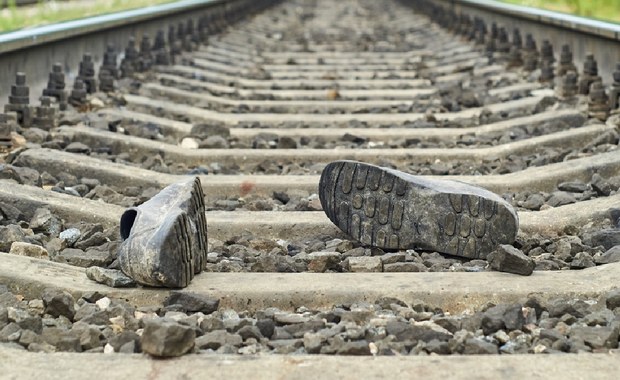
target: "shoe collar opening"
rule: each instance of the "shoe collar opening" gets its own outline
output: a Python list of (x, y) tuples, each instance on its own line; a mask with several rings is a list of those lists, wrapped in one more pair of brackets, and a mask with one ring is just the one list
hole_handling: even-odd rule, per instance
[(131, 232), (133, 226), (139, 210), (132, 208), (128, 209), (122, 214), (120, 224), (120, 233), (122, 240), (126, 240), (129, 236)]

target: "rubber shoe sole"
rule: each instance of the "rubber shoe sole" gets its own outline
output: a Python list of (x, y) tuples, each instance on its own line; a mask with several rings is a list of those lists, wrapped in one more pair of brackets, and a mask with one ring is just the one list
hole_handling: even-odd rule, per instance
[(203, 193), (199, 178), (195, 177), (169, 186), (142, 205), (127, 209), (121, 217), (121, 236), (124, 240), (121, 244), (118, 257), (120, 266), (123, 272), (140, 284), (161, 287), (187, 287), (196, 273), (200, 273), (206, 264), (207, 246), (207, 226)]
[(513, 207), (500, 197), (486, 189), (456, 181), (428, 179), (411, 175), (395, 170), (353, 161), (336, 161), (327, 165), (320, 176), (319, 195), (323, 209), (330, 220), (351, 237), (365, 245), (388, 249), (406, 249), (419, 248), (473, 259), (477, 258), (484, 259), (498, 244), (509, 244), (515, 241), (518, 230), (518, 217)]
[(204, 195), (201, 184), (200, 179), (196, 176), (193, 181), (189, 197), (186, 204), (179, 205), (182, 209), (187, 210), (188, 218), (190, 223), (188, 233), (192, 238), (193, 245), (191, 249), (192, 255), (192, 267), (195, 274), (199, 273), (206, 268), (206, 257), (208, 252), (207, 223), (205, 211)]

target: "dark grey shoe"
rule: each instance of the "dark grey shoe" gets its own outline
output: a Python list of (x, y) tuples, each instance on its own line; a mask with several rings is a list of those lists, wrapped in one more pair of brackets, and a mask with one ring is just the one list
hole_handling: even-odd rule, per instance
[(353, 161), (336, 161), (327, 165), (320, 176), (319, 194), (322, 206), (329, 219), (350, 236), (364, 244), (386, 249), (403, 249), (418, 248), (470, 258), (485, 258), (498, 244), (509, 244), (515, 241), (518, 230), (518, 217), (513, 207), (496, 194), (482, 188), (456, 181), (427, 179), (391, 169)]
[(169, 186), (140, 206), (128, 208), (121, 217), (120, 230), (123, 241), (119, 250), (118, 260), (122, 271), (140, 284), (161, 287), (186, 287), (197, 272), (201, 272), (206, 264), (207, 244), (207, 227), (203, 192), (198, 176)]

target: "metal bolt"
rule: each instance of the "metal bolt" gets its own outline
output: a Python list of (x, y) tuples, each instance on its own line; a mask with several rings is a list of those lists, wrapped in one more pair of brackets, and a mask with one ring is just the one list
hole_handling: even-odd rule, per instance
[(504, 53), (508, 53), (510, 50), (510, 44), (508, 38), (508, 34), (505, 28), (504, 27), (500, 27), (498, 33), (496, 46), (498, 51)]
[(613, 74), (613, 82), (610, 90), (609, 99), (609, 103), (610, 109), (614, 110), (618, 108), (619, 104), (620, 96), (620, 62), (616, 63), (616, 68)]
[(553, 50), (553, 47), (549, 41), (550, 40), (543, 40), (543, 43), (541, 47), (541, 63), (546, 62), (551, 64), (555, 62), (555, 58)]
[(138, 59), (137, 59), (135, 67), (138, 72), (143, 72), (148, 70), (152, 67), (153, 63), (152, 46), (151, 41), (149, 36), (145, 34), (142, 38), (140, 45), (140, 51)]
[(163, 65), (168, 65), (173, 63), (173, 59), (170, 54), (169, 50), (167, 49), (166, 42), (165, 34), (163, 29), (159, 29), (157, 33), (153, 46), (153, 48), (155, 51), (155, 60), (156, 64)]
[(96, 92), (97, 86), (97, 82), (95, 78), (95, 70), (93, 61), (90, 53), (85, 53), (82, 60), (79, 65), (79, 69), (77, 78), (81, 80), (85, 85), (87, 93), (92, 93)]
[(80, 107), (84, 105), (86, 101), (86, 97), (87, 93), (86, 91), (84, 82), (80, 79), (76, 79), (72, 90), (69, 99), (69, 103), (76, 107)]
[(558, 90), (558, 96), (566, 98), (572, 97), (576, 95), (578, 91), (577, 78), (577, 73), (574, 71), (567, 71), (563, 77)]
[(520, 32), (518, 28), (515, 28), (513, 31), (513, 35), (512, 44), (519, 49), (523, 48), (522, 47), (522, 38)]
[(44, 96), (40, 98), (41, 105), (36, 108), (35, 117), (34, 115), (32, 125), (40, 129), (46, 130), (50, 130), (57, 126), (56, 115), (56, 109), (51, 106), (51, 98)]
[(569, 45), (565, 44), (562, 48), (560, 55), (560, 60), (557, 71), (557, 76), (562, 76), (571, 71), (575, 72), (576, 75), (577, 70), (573, 62), (573, 55)]
[(583, 73), (579, 82), (579, 93), (586, 96), (589, 92), (592, 84), (597, 81), (603, 81), (598, 75), (598, 70), (597, 63), (595, 59), (593, 54), (588, 53), (584, 62), (583, 68)]
[(18, 72), (16, 75), (15, 84), (11, 86), (11, 91), (9, 97), (9, 101), (5, 106), (5, 113), (14, 112), (17, 114), (17, 122), (23, 127), (30, 127), (32, 120), (32, 110), (29, 105), (29, 88), (26, 84), (26, 75), (22, 72)]
[(609, 114), (609, 100), (606, 93), (601, 81), (596, 81), (591, 84), (589, 89), (588, 108), (589, 115), (602, 121), (606, 120)]
[(67, 106), (67, 94), (65, 90), (65, 76), (62, 68), (62, 64), (58, 63), (54, 63), (52, 67), (52, 71), (50, 72), (48, 81), (47, 86), (43, 91), (42, 95), (45, 97), (48, 97), (56, 99), (60, 110), (66, 110)]
[(126, 46), (124, 57), (121, 63), (121, 77), (127, 77), (132, 75), (135, 71), (136, 62), (138, 57), (138, 52), (135, 46), (135, 38), (129, 36), (127, 48)]

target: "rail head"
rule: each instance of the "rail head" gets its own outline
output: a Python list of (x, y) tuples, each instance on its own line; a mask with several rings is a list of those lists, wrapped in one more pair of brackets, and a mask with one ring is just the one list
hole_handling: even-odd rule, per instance
[(7, 53), (72, 37), (101, 31), (166, 16), (171, 14), (187, 12), (207, 6), (214, 6), (230, 2), (230, 0), (183, 0), (175, 2), (96, 16), (26, 29), (0, 34), (0, 54)]
[(461, 5), (501, 14), (511, 17), (523, 19), (570, 30), (577, 32), (584, 33), (617, 41), (620, 41), (620, 24), (608, 22), (557, 12), (536, 8), (505, 3), (494, 0), (448, 0), (453, 5)]

